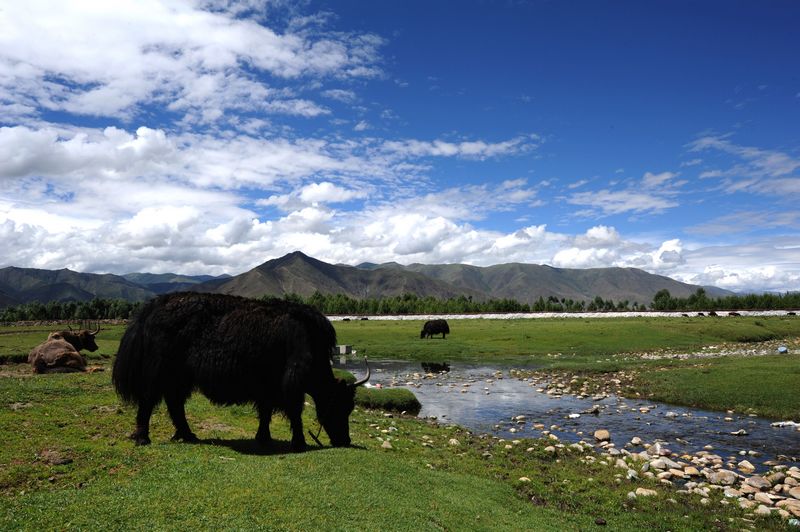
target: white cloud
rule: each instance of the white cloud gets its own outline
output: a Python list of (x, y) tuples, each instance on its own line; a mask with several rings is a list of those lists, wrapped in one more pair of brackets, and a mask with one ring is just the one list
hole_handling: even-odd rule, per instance
[(300, 192), (299, 197), (302, 201), (312, 203), (338, 203), (345, 202), (350, 200), (363, 198), (367, 195), (366, 191), (360, 191), (352, 190), (337, 186), (329, 182), (323, 182), (321, 183), (312, 183), (302, 188)]
[[(192, 1), (161, 2), (156, 0), (118, 1), (109, 3), (29, 1), (7, 3), (0, 12), (0, 101), (13, 105), (17, 115), (26, 113), (33, 107), (89, 115), (131, 118), (144, 106), (158, 104), (193, 116), (192, 121), (216, 121), (227, 110), (255, 110), (313, 116), (325, 113), (325, 108), (274, 89), (271, 84), (302, 76), (369, 77), (380, 75), (377, 52), (384, 41), (375, 35), (326, 33), (318, 29), (280, 34), (247, 18), (238, 18), (232, 3), (224, 10), (207, 11)], [(270, 82), (257, 77), (260, 73), (270, 77)], [(246, 63), (252, 72), (239, 68)]]
[(800, 168), (800, 158), (778, 151), (734, 144), (727, 137), (715, 136), (704, 136), (689, 144), (688, 148), (693, 152), (709, 151), (732, 156), (738, 159), (737, 163), (725, 169), (717, 168), (700, 173), (700, 178), (721, 178), (720, 188), (728, 193), (749, 192), (767, 196), (796, 197), (800, 194), (800, 179), (793, 174)]
[(586, 216), (593, 216), (599, 214), (607, 216), (628, 213), (661, 213), (680, 204), (676, 201), (663, 197), (633, 190), (610, 191), (606, 190), (576, 193), (567, 198), (567, 202), (574, 205), (581, 205), (591, 207)]

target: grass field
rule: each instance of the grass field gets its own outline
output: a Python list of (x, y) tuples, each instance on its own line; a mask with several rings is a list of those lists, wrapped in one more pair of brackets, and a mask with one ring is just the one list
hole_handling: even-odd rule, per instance
[[(339, 342), (354, 345), (361, 353), (377, 359), (404, 359), (429, 361), (460, 360), (521, 364), (530, 363), (564, 367), (594, 364), (599, 357), (614, 354), (661, 350), (685, 351), (725, 342), (751, 343), (780, 338), (800, 336), (800, 320), (796, 317), (741, 317), (737, 318), (644, 318), (480, 320), (449, 320), (451, 334), (444, 340), (437, 338), (421, 340), (419, 336), (423, 321), (356, 321), (335, 323)], [(558, 353), (562, 355), (556, 359), (551, 356)]]
[[(386, 418), (382, 412), (357, 409), (350, 422), (355, 447), (344, 449), (323, 448), (296, 455), (288, 452), (289, 424), (278, 418), (273, 424), (273, 435), (279, 443), (273, 452), (264, 452), (254, 444), (256, 417), (250, 407), (215, 407), (199, 396), (187, 403), (188, 418), (203, 443), (195, 445), (168, 442), (173, 430), (162, 407), (153, 418), (151, 447), (135, 447), (126, 437), (132, 427), (134, 410), (119, 403), (110, 386), (109, 372), (32, 377), (19, 366), (8, 369), (0, 384), (0, 429), (4, 437), (0, 452), (0, 530), (90, 529), (95, 530), (182, 529), (293, 530), (590, 530), (605, 522), (614, 530), (667, 530), (740, 529), (739, 509), (718, 507), (710, 513), (697, 496), (684, 495), (650, 481), (618, 481), (611, 465), (581, 463), (584, 452), (546, 452), (547, 440), (522, 440), (516, 444), (404, 417)], [(629, 500), (626, 494), (640, 485), (659, 490), (659, 497)], [(759, 529), (781, 528), (780, 520), (758, 520)], [(311, 406), (305, 413), (306, 427), (315, 427)], [(388, 440), (392, 449), (381, 447)]]
[[(647, 480), (632, 482), (619, 478), (619, 470), (602, 462), (582, 463), (587, 451), (544, 451), (549, 440), (524, 440), (514, 443), (401, 416), (357, 408), (350, 420), (354, 449), (315, 449), (302, 454), (288, 453), (289, 424), (277, 418), (272, 431), (279, 444), (269, 453), (254, 444), (257, 419), (251, 407), (216, 407), (198, 395), (187, 403), (188, 420), (204, 443), (195, 446), (168, 442), (173, 430), (163, 407), (153, 416), (151, 447), (135, 447), (127, 438), (133, 427), (134, 409), (120, 403), (110, 384), (110, 363), (124, 328), (112, 327), (98, 335), (99, 350), (90, 356), (90, 364), (107, 370), (90, 374), (32, 376), (27, 364), (0, 364), (0, 530), (96, 529), (111, 530), (257, 529), (268, 530), (592, 530), (606, 523), (611, 530), (698, 530), (781, 529), (785, 524), (776, 518), (741, 521), (740, 509), (719, 504), (720, 493), (712, 494), (711, 504)], [(339, 339), (373, 358), (451, 361), (459, 360), (541, 367), (598, 376), (615, 370), (637, 368), (636, 390), (662, 400), (715, 408), (753, 409), (777, 417), (800, 412), (793, 390), (800, 389), (798, 355), (645, 361), (638, 356), (643, 352), (681, 352), (727, 343), (786, 339), (794, 347), (800, 337), (800, 321), (788, 318), (660, 319), (639, 318), (591, 320), (453, 321), (447, 340), (419, 340), (420, 322), (336, 322)], [(0, 356), (23, 355), (47, 335), (43, 329), (0, 329)], [(626, 493), (640, 486), (656, 489), (660, 496), (630, 500)], [(307, 428), (316, 428), (312, 404), (304, 415)]]

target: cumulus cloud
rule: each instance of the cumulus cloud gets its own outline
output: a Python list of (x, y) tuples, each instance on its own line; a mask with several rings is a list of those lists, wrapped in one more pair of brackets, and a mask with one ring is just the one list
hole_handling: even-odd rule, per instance
[[(378, 51), (384, 41), (375, 35), (334, 33), (308, 29), (280, 34), (248, 18), (240, 17), (242, 4), (227, 3), (225, 8), (192, 2), (163, 2), (156, 0), (121, 1), (84, 6), (79, 2), (50, 2), (35, 0), (26, 3), (12, 2), (0, 10), (0, 101), (15, 107), (17, 114), (37, 108), (88, 115), (130, 118), (140, 113), (139, 107), (156, 103), (192, 116), (194, 121), (216, 121), (225, 109), (255, 110), (313, 116), (326, 112), (322, 107), (305, 100), (287, 96), (286, 91), (274, 89), (282, 80), (300, 77), (373, 77), (381, 74)], [(261, 11), (264, 6), (246, 3), (248, 12)], [(250, 70), (239, 68), (245, 63)]]

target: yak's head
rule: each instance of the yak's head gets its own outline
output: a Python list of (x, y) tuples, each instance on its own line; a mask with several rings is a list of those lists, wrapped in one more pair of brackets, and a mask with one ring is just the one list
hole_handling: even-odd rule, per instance
[(68, 326), (70, 330), (50, 333), (47, 339), (61, 339), (66, 341), (72, 345), (77, 351), (84, 349), (92, 352), (96, 351), (98, 347), (95, 341), (95, 336), (99, 333), (100, 329), (99, 327), (93, 331), (82, 329), (77, 331)]
[(350, 446), (349, 423), (349, 417), (354, 407), (354, 398), (357, 387), (366, 383), (370, 377), (370, 371), (367, 363), (367, 373), (364, 378), (351, 384), (341, 379), (336, 379), (327, 395), (327, 398), (316, 405), (318, 420), (330, 438), (331, 444), (335, 447)]

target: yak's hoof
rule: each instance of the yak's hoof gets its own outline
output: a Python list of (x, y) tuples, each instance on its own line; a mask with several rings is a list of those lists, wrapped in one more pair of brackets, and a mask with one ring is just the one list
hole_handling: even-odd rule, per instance
[(199, 443), (200, 441), (198, 437), (194, 433), (190, 432), (186, 433), (180, 433), (176, 432), (171, 439), (173, 441), (182, 441), (185, 443)]
[(136, 432), (135, 432), (129, 437), (134, 441), (135, 445), (139, 446), (144, 445), (150, 445), (151, 441), (148, 435), (142, 435)]

